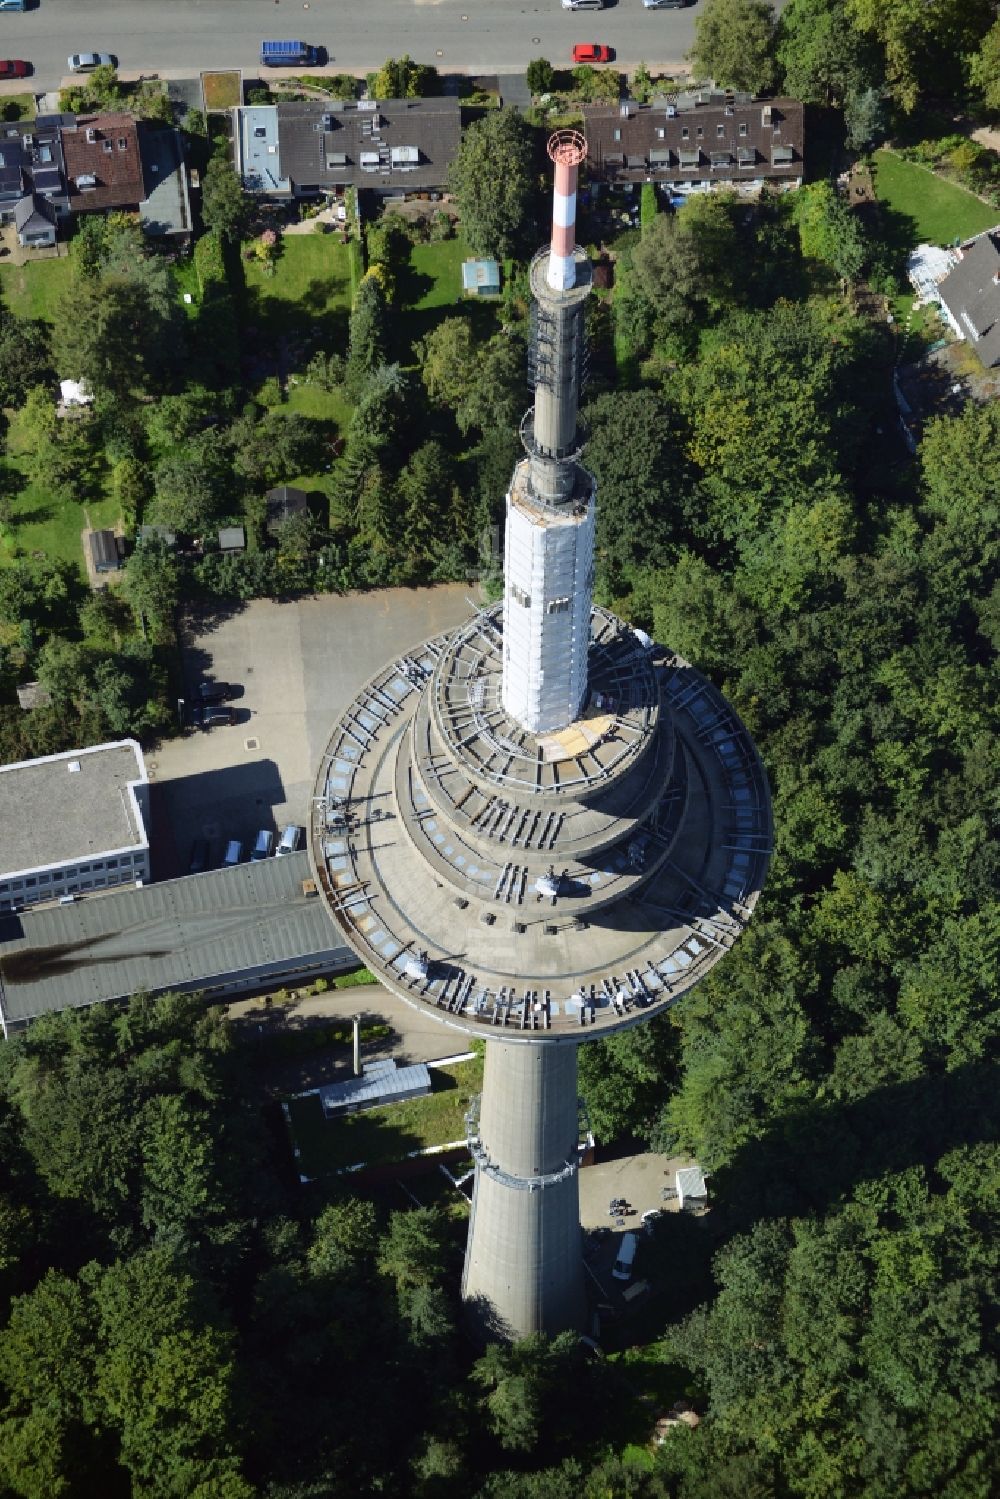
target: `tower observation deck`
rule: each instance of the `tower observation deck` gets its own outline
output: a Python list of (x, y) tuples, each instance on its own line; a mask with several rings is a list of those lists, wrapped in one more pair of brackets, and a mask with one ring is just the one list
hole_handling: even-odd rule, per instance
[(769, 787), (753, 743), (727, 701), (692, 665), (592, 603), (596, 484), (583, 465), (577, 406), (584, 368), (584, 304), (590, 288), (589, 264), (574, 243), (576, 170), (587, 148), (576, 132), (558, 132), (548, 147), (556, 168), (552, 243), (533, 260), (535, 407), (521, 424), (526, 456), (515, 470), (507, 500), (504, 599), (453, 632), (417, 646), (371, 679), (334, 727), (316, 779), (309, 849), (318, 884), (341, 933), (390, 990), (443, 1024), (486, 1041), (485, 1089), (467, 1127), (477, 1167), (462, 1294), (487, 1329), (508, 1337), (580, 1327), (585, 1314), (578, 1189), (577, 1046), (663, 1013), (725, 955), (749, 919), (766, 875), (772, 835)]

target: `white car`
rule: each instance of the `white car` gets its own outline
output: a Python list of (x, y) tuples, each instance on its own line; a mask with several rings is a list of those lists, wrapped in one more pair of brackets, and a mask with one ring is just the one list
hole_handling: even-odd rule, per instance
[(90, 52), (70, 55), (68, 59), (68, 68), (71, 73), (85, 73), (102, 66), (117, 68), (117, 58), (111, 54), (100, 52)]

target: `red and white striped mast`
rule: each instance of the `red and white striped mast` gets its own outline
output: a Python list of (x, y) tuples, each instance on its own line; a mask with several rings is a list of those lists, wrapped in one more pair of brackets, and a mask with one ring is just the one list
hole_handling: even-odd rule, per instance
[(568, 129), (558, 131), (551, 136), (547, 146), (548, 155), (555, 165), (551, 245), (547, 281), (554, 290), (567, 290), (575, 285), (576, 277), (574, 253), (578, 171), (587, 154), (587, 142), (580, 132)]

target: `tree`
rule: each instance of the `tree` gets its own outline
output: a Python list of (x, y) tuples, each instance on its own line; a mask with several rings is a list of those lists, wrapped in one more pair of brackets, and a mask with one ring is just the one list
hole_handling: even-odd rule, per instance
[(397, 1291), (402, 1294), (415, 1288), (433, 1285), (443, 1275), (445, 1259), (445, 1224), (437, 1209), (419, 1209), (390, 1213), (388, 1229), (378, 1246), (378, 1266), (380, 1271), (395, 1281)]
[(245, 233), (248, 217), (248, 207), (240, 179), (226, 157), (217, 153), (211, 158), (202, 180), (202, 216), (207, 229), (217, 231), (228, 244), (238, 243)]
[(805, 185), (795, 196), (794, 209), (803, 255), (828, 265), (843, 280), (856, 281), (860, 275), (866, 259), (867, 251), (863, 232), (858, 219), (829, 182), (824, 180)]
[(973, 53), (995, 20), (990, 0), (909, 0), (847, 0), (847, 11), (858, 31), (884, 50), (886, 86), (895, 103), (907, 114), (912, 113), (925, 93), (954, 95), (962, 88), (964, 60)]
[(846, 130), (846, 143), (850, 149), (860, 151), (870, 150), (886, 137), (888, 130), (888, 113), (885, 100), (880, 89), (872, 87), (848, 91), (844, 103), (844, 115)]
[(1000, 113), (1000, 21), (996, 21), (984, 37), (978, 49), (969, 59), (969, 78), (972, 86), (980, 92), (984, 107), (993, 114)]
[(690, 56), (697, 71), (725, 87), (765, 94), (774, 86), (776, 71), (773, 55), (774, 27), (774, 10), (768, 0), (709, 0), (695, 22), (695, 41)]
[(148, 621), (155, 640), (168, 638), (173, 622), (173, 612), (180, 593), (180, 580), (178, 564), (171, 548), (163, 538), (154, 534), (144, 538), (126, 562), (122, 591), (137, 617)]
[(422, 379), (432, 404), (452, 411), (459, 429), (464, 435), (475, 428), (486, 432), (491, 426), (515, 426), (525, 399), (524, 350), (521, 340), (506, 333), (496, 334), (484, 344), (476, 344), (469, 319), (462, 317), (445, 318), (416, 346)]
[(49, 328), (43, 321), (17, 317), (0, 301), (0, 407), (21, 407), (31, 389), (49, 380), (52, 376)]
[(537, 96), (552, 92), (555, 85), (555, 72), (550, 62), (543, 58), (534, 58), (527, 64), (526, 75), (526, 80), (529, 90), (533, 96)]
[(679, 215), (656, 215), (646, 227), (632, 253), (633, 285), (646, 303), (647, 313), (661, 335), (680, 331), (739, 299), (740, 233), (736, 223), (737, 203), (731, 196), (711, 194), (694, 198)]
[(776, 36), (777, 59), (784, 74), (783, 88), (787, 94), (806, 103), (822, 105), (843, 105), (849, 96), (881, 82), (877, 48), (859, 33), (848, 13), (846, 0), (791, 0), (779, 18)]
[(529, 1452), (537, 1446), (547, 1422), (551, 1423), (553, 1413), (551, 1401), (555, 1391), (573, 1377), (573, 1365), (580, 1362), (578, 1339), (574, 1333), (563, 1333), (550, 1341), (542, 1335), (534, 1335), (510, 1344), (489, 1343), (484, 1355), (474, 1364), (470, 1376), (473, 1384), (485, 1391), (484, 1403), (488, 1424), (504, 1449)]
[(406, 54), (397, 59), (388, 58), (380, 70), (369, 77), (369, 92), (371, 97), (379, 99), (399, 99), (424, 97), (437, 93), (440, 88), (440, 80), (436, 68), (415, 62)]
[(370, 270), (361, 280), (350, 316), (348, 355), (344, 375), (345, 387), (353, 400), (358, 401), (366, 385), (376, 370), (386, 363), (389, 337), (388, 311), (383, 280), (376, 272)]
[(598, 552), (603, 567), (617, 573), (648, 562), (663, 563), (681, 524), (691, 480), (685, 470), (675, 416), (660, 397), (648, 390), (608, 393), (587, 404), (585, 410), (589, 431), (587, 462), (598, 481)]
[(195, 535), (211, 527), (221, 514), (231, 483), (219, 446), (209, 434), (178, 450), (159, 464), (155, 472), (155, 497), (153, 505), (153, 518), (171, 529)]
[(533, 139), (531, 127), (516, 110), (491, 111), (465, 129), (457, 155), (449, 171), (449, 186), (458, 201), (464, 235), (475, 254), (504, 258), (526, 253), (535, 227), (536, 179), (533, 163)]

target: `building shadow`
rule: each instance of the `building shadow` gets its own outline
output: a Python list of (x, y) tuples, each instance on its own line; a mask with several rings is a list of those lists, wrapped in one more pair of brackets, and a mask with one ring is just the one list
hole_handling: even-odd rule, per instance
[[(242, 842), (244, 858), (248, 857), (259, 829), (276, 830), (274, 808), (284, 804), (288, 797), (276, 762), (261, 757), (228, 767), (151, 783), (150, 798), (153, 835), (151, 846), (153, 879), (162, 880), (188, 873), (192, 844), (200, 838), (208, 843), (207, 869), (221, 864), (229, 839)], [(239, 732), (225, 729), (208, 732)]]

